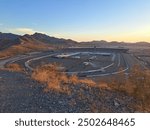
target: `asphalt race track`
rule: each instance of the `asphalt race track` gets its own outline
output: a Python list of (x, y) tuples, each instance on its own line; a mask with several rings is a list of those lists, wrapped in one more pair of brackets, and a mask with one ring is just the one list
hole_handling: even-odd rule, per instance
[(138, 59), (131, 54), (129, 54), (127, 49), (123, 49), (103, 48), (67, 48), (69, 49), (64, 49), (57, 51), (54, 52), (40, 53), (36, 55), (31, 58), (27, 58), (26, 60), (22, 59), (18, 60), (19, 62), (23, 62), (26, 68), (31, 71), (38, 66), (41, 65), (52, 63), (56, 63), (63, 66), (59, 68), (66, 72), (66, 73), (70, 75), (75, 74), (82, 77), (91, 77), (106, 76), (118, 74), (122, 72), (126, 74), (128, 74), (130, 69), (135, 65), (140, 63), (142, 67), (143, 66)]
[[(77, 74), (81, 78), (88, 77), (93, 80), (98, 81), (101, 79), (110, 79), (117, 74), (123, 72), (126, 74), (128, 74), (134, 65), (138, 64), (144, 67), (141, 61), (138, 60), (133, 54), (129, 53), (127, 49), (99, 48), (67, 48), (69, 49), (64, 49), (52, 51), (38, 52), (30, 53), (22, 55), (18, 55), (7, 59), (0, 60), (0, 69), (2, 69), (0, 72), (0, 90), (1, 94), (0, 99), (1, 106), (0, 107), (0, 112), (12, 112), (19, 113), (25, 112), (29, 113), (33, 112), (34, 113), (39, 112), (37, 113), (64, 112), (93, 112), (93, 103), (96, 104), (96, 112), (132, 112), (137, 111), (127, 106), (131, 104), (135, 103), (134, 98), (130, 96), (120, 92), (107, 89), (100, 89), (96, 87), (88, 87), (84, 85), (70, 85), (72, 91), (69, 95), (64, 93), (52, 91), (47, 92), (43, 91), (46, 84), (42, 84), (31, 78), (32, 71), (38, 66), (47, 64), (52, 63), (56, 63), (62, 65), (57, 69), (63, 69), (68, 75)], [(16, 63), (20, 65), (26, 69), (25, 73), (12, 71), (8, 71), (3, 68), (8, 64), (12, 63)], [(94, 109), (95, 111), (95, 104)]]
[(71, 75), (75, 74), (81, 77), (98, 77), (114, 75), (118, 74), (122, 72), (123, 72), (128, 75), (129, 71), (131, 70), (133, 66), (138, 64), (139, 65), (143, 68), (145, 68), (145, 65), (140, 61), (132, 54), (128, 53), (128, 49), (105, 48), (65, 48), (67, 49), (63, 49), (55, 51), (38, 52), (34, 53), (29, 53), (25, 55), (21, 55), (3, 60), (0, 61), (0, 68), (2, 68), (7, 64), (14, 63), (18, 63), (22, 65), (27, 69), (25, 70), (31, 71), (38, 66), (47, 64), (52, 63), (56, 63), (63, 67), (59, 68), (69, 75)]

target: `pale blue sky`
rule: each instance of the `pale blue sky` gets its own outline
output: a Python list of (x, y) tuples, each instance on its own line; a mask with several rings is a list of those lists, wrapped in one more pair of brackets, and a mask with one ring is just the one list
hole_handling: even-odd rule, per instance
[(52, 36), (60, 37), (69, 38), (80, 41), (97, 40), (106, 40), (111, 41), (115, 40), (122, 41), (150, 41), (150, 0), (0, 0), (0, 32), (10, 32), (19, 34), (23, 34), (27, 33), (31, 34), (37, 31), (40, 32), (46, 33)]

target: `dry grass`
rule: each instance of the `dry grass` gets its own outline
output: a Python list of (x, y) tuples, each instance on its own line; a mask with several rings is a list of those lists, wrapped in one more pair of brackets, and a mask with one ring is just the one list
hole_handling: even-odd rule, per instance
[[(39, 67), (36, 69), (35, 70), (32, 75), (32, 78), (42, 83), (46, 83), (47, 85), (47, 89), (58, 89), (59, 91), (60, 87), (62, 81), (63, 82), (67, 79), (66, 76), (58, 71), (57, 72), (57, 68), (56, 65), (48, 64), (50, 65), (44, 65), (40, 67)], [(63, 77), (62, 79), (60, 78)]]
[(7, 49), (0, 52), (0, 58), (4, 58), (16, 55), (21, 54), (23, 54), (34, 51), (47, 50), (47, 47), (43, 45), (28, 44), (24, 44), (26, 45), (15, 45)]
[(124, 92), (136, 98), (139, 102), (140, 103), (134, 106), (137, 110), (138, 111), (150, 112), (150, 79), (150, 70), (142, 70), (139, 66), (135, 66), (131, 71), (129, 77), (125, 77), (123, 74), (119, 75), (117, 79), (113, 79), (109, 85), (113, 90)]
[(79, 80), (81, 84), (85, 84), (90, 87), (98, 86), (97, 85), (93, 80), (87, 79), (82, 79), (80, 80)]
[(25, 71), (23, 67), (16, 63), (11, 63), (13, 64), (7, 64), (5, 70), (8, 70), (14, 72), (24, 72)]
[(59, 72), (61, 71), (57, 68), (61, 67), (56, 64), (47, 64), (49, 65), (44, 65), (36, 68), (32, 74), (32, 77), (33, 79), (45, 84), (46, 84), (47, 88), (46, 86), (45, 91), (55, 90), (56, 91), (69, 93), (71, 92), (71, 88), (68, 86), (74, 85), (83, 84), (90, 87), (93, 86), (97, 85), (96, 84), (95, 82), (89, 79), (79, 79), (76, 75), (68, 76), (64, 73), (63, 72)]
[(95, 88), (97, 84), (92, 80), (90, 79), (84, 78), (86, 79), (80, 79), (75, 75), (73, 75), (69, 77), (69, 83), (73, 84), (74, 85), (80, 84), (84, 84), (90, 87), (91, 87), (95, 86)]
[[(61, 67), (56, 64), (47, 64), (49, 65), (45, 65), (38, 67), (33, 71), (32, 76), (33, 79), (38, 81), (41, 83), (46, 84), (44, 91), (50, 91), (52, 90), (69, 94), (73, 91), (71, 86), (83, 86), (80, 88), (84, 89), (85, 88), (91, 90), (92, 87), (96, 87), (104, 89), (109, 89), (121, 92), (123, 92), (129, 95), (134, 97), (138, 102), (129, 106), (133, 108), (134, 110), (142, 112), (150, 112), (150, 70), (142, 70), (137, 66), (134, 67), (130, 73), (131, 74), (127, 77), (124, 73), (118, 74), (119, 75), (110, 81), (112, 82), (106, 82), (102, 81), (97, 83), (90, 79), (80, 79), (75, 75), (69, 76), (62, 72), (57, 68)], [(82, 92), (83, 91), (79, 89), (77, 93), (78, 93), (78, 97), (83, 101), (89, 101), (89, 97)], [(73, 101), (69, 103), (71, 106), (77, 104)], [(96, 108), (94, 107), (92, 109), (93, 112), (96, 112)], [(94, 91), (90, 93), (93, 93), (94, 95)], [(92, 106), (94, 106), (92, 103), (91, 107)]]
[(75, 75), (73, 75), (69, 77), (69, 83), (73, 84), (74, 85), (78, 84), (80, 82), (77, 76)]

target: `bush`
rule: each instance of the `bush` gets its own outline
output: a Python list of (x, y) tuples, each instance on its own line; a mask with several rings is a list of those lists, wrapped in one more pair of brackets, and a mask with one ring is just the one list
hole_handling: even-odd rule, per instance
[(14, 72), (24, 72), (25, 71), (23, 67), (16, 63), (11, 63), (13, 64), (7, 64), (6, 66), (6, 70), (8, 70)]
[(75, 75), (69, 76), (64, 73), (65, 72), (60, 71), (61, 66), (57, 65), (59, 64), (53, 63), (55, 64), (51, 64), (43, 65), (39, 67), (38, 67), (33, 71), (32, 76), (33, 79), (40, 82), (44, 84), (46, 84), (46, 86), (45, 91), (56, 90), (54, 91), (65, 92), (66, 90), (67, 94), (69, 91), (69, 94), (71, 90), (70, 86), (73, 85), (83, 84), (87, 86), (95, 86), (96, 84), (95, 82), (89, 79), (80, 79)]

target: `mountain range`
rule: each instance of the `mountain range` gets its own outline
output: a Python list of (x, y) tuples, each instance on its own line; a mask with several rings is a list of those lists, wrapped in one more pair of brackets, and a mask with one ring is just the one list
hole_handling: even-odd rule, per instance
[(133, 47), (142, 46), (140, 47), (146, 46), (150, 47), (150, 44), (147, 42), (137, 42), (133, 44), (131, 44), (124, 42), (119, 42), (115, 41), (109, 42), (103, 40), (99, 41), (80, 42), (79, 42), (69, 39), (58, 38), (46, 35), (46, 34), (39, 33), (35, 33), (32, 35), (26, 34), (22, 36), (20, 35), (9, 33), (1, 33), (0, 31), (0, 50), (4, 50), (16, 45), (19, 46), (36, 46), (36, 47), (40, 45), (41, 47), (41, 45), (46, 47), (57, 48), (70, 47), (74, 46), (85, 47), (91, 47), (95, 46), (100, 47)]
[(48, 45), (52, 47), (66, 47), (71, 46), (76, 44), (77, 42), (70, 39), (66, 39), (51, 37), (47, 35), (39, 33), (36, 33), (32, 35), (27, 34), (23, 35), (23, 36), (10, 33), (1, 33), (0, 31), (0, 50), (3, 50), (15, 45), (28, 44), (37, 44)]

